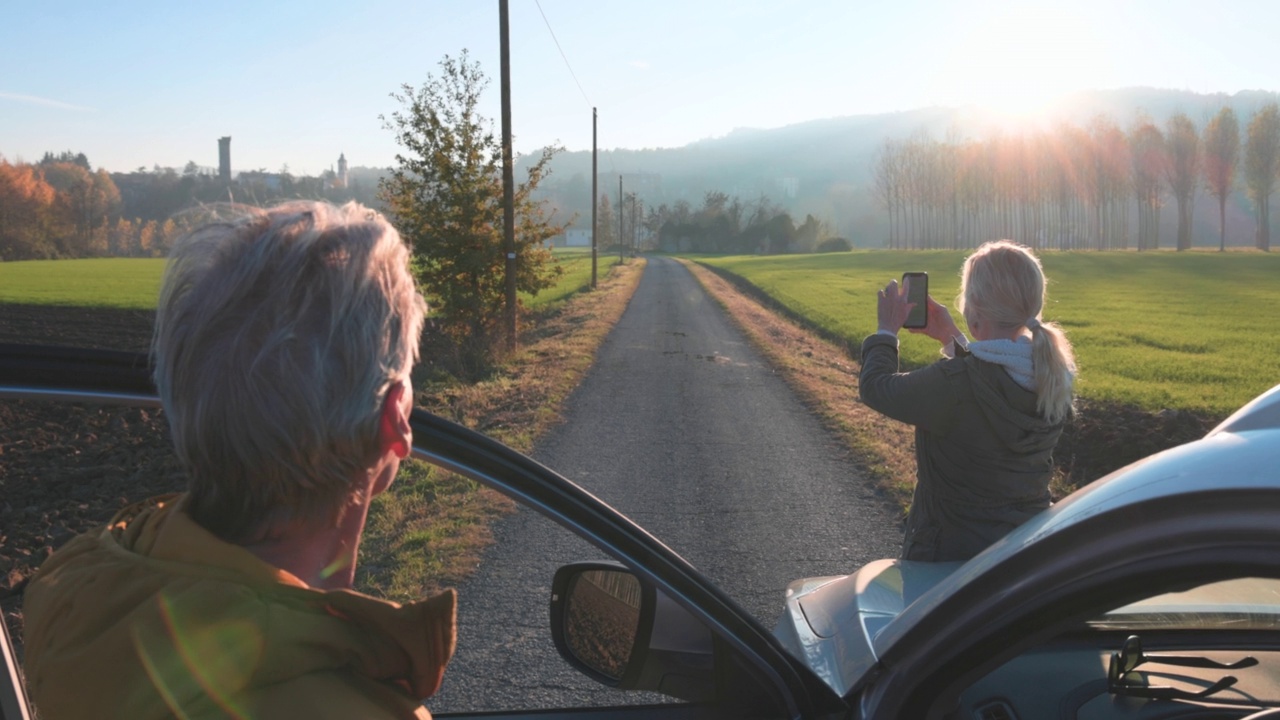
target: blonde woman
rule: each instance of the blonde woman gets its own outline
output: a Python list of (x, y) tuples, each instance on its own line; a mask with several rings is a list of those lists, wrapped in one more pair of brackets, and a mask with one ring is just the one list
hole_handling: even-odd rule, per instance
[(861, 397), (865, 404), (887, 416), (916, 427), (917, 482), (905, 532), (902, 557), (909, 560), (944, 561), (969, 559), (1050, 504), (1048, 485), (1053, 468), (1052, 453), (1072, 408), (1075, 365), (1071, 345), (1059, 325), (1041, 320), (1047, 283), (1039, 259), (1027, 247), (1005, 240), (983, 244), (964, 261), (958, 305), (974, 338), (971, 342), (955, 324), (948, 309), (929, 297), (926, 328), (911, 330), (938, 340), (946, 359), (912, 372), (898, 373), (898, 333), (913, 305), (895, 280), (878, 293), (878, 332), (866, 338), (862, 346)]

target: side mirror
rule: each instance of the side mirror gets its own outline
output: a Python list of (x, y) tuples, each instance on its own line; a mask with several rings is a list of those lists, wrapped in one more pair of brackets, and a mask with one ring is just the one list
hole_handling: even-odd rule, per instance
[(560, 568), (554, 576), (550, 609), (553, 640), (562, 657), (581, 672), (606, 685), (621, 689), (654, 691), (692, 702), (715, 700), (715, 646), (711, 632), (689, 612), (616, 562), (574, 563)]

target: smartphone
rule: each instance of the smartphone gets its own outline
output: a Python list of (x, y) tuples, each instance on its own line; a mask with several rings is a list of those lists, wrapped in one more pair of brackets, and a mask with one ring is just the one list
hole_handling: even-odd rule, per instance
[(928, 318), (928, 272), (918, 271), (904, 273), (902, 277), (902, 283), (907, 289), (907, 302), (915, 304), (903, 325), (904, 328), (913, 328), (917, 329), (926, 327)]

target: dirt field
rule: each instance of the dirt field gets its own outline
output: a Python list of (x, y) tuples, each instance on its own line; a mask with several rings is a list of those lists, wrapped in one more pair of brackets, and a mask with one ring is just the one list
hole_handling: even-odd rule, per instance
[[(0, 401), (0, 607), (15, 637), (21, 637), (21, 592), (39, 564), (66, 540), (108, 520), (122, 505), (154, 495), (181, 489), (183, 481), (169, 447), (166, 424), (159, 413), (140, 409), (41, 403), (28, 401)], [(1077, 483), (1094, 478), (1150, 453), (1200, 437), (1216, 419), (1200, 418), (1184, 412), (1147, 413), (1121, 408), (1081, 403), (1081, 412), (1064, 436), (1055, 455), (1059, 464)], [(145, 351), (149, 342), (154, 313), (122, 310), (0, 305), (0, 343), (37, 343)]]
[[(139, 409), (0, 400), (0, 605), (12, 631), (20, 630), (21, 593), (34, 570), (57, 547), (75, 535), (102, 523), (128, 502), (181, 488), (182, 480), (168, 445), (167, 426), (156, 412)], [(0, 342), (52, 344), (143, 351), (147, 350), (154, 313), (122, 310), (0, 305)]]

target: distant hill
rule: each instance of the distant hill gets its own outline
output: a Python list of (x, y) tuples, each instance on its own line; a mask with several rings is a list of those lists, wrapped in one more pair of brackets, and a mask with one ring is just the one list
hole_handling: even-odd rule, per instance
[[(598, 162), (601, 175), (598, 189), (616, 201), (618, 172), (623, 175), (625, 192), (635, 191), (647, 206), (685, 201), (697, 208), (708, 191), (722, 191), (749, 201), (765, 195), (800, 219), (810, 212), (857, 245), (879, 245), (884, 233), (882, 211), (875, 204), (868, 183), (877, 150), (886, 139), (905, 139), (919, 132), (939, 140), (949, 137), (980, 138), (1002, 130), (975, 108), (932, 107), (898, 113), (839, 117), (806, 122), (773, 129), (739, 128), (722, 137), (707, 139), (676, 148), (601, 151)], [(1148, 88), (1084, 92), (1062, 99), (1051, 112), (1050, 124), (1062, 122), (1084, 125), (1101, 114), (1127, 129), (1142, 112), (1162, 127), (1173, 113), (1184, 112), (1201, 128), (1223, 105), (1232, 106), (1241, 121), (1242, 140), (1247, 120), (1263, 105), (1280, 101), (1280, 93), (1257, 90), (1228, 95)], [(560, 153), (552, 162), (552, 173), (543, 186), (543, 196), (558, 209), (557, 218), (577, 217), (579, 226), (590, 225), (590, 151)], [(1202, 244), (1217, 243), (1216, 210), (1201, 193), (1205, 210), (1197, 205), (1197, 235), (1207, 233)], [(1252, 219), (1233, 223), (1231, 244), (1251, 244)], [(1176, 212), (1167, 208), (1162, 219), (1172, 227)], [(1235, 202), (1236, 214), (1247, 212), (1247, 203)]]

